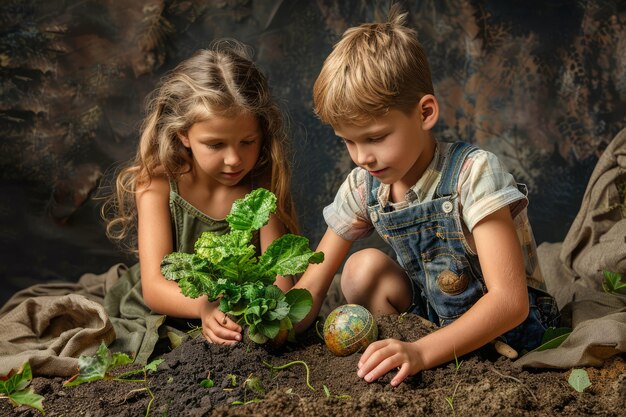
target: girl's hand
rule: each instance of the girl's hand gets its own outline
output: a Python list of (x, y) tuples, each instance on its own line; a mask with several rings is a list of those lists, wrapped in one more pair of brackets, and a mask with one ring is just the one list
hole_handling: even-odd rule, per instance
[(219, 301), (213, 302), (205, 302), (201, 309), (200, 316), (202, 323), (202, 333), (208, 342), (218, 344), (231, 346), (242, 340), (242, 328), (225, 314), (219, 310)]
[(404, 342), (394, 339), (387, 339), (371, 343), (361, 357), (358, 363), (358, 376), (368, 382), (374, 381), (394, 369), (398, 369), (397, 373), (390, 383), (395, 387), (405, 380), (408, 376), (413, 375), (424, 368), (419, 350), (416, 343)]

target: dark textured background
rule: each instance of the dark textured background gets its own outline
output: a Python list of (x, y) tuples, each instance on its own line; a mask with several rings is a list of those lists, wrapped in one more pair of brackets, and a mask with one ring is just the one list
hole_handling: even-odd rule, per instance
[[(256, 1), (246, 0), (196, 1), (119, 1), (1, 0), (0, 5), (0, 170), (0, 256), (1, 302), (27, 285), (52, 280), (76, 280), (83, 272), (102, 272), (115, 262), (133, 263), (106, 240), (93, 193), (111, 168), (134, 155), (144, 98), (164, 72), (215, 38), (234, 37), (255, 48), (255, 58), (269, 78), (271, 86), (289, 116), (295, 151), (293, 190), (304, 233), (316, 245), (325, 228), (320, 210), (329, 202), (352, 165), (340, 142), (313, 117), (311, 87), (326, 55), (346, 27), (386, 16), (387, 1), (331, 0)], [(468, 140), (498, 154), (521, 182), (528, 183), (531, 201), (530, 214), (538, 242), (562, 240), (576, 214), (591, 170), (607, 143), (626, 123), (626, 2), (617, 0), (527, 0), (523, 1), (433, 0), (404, 2), (430, 58), (436, 90), (442, 106), (442, 117), (435, 134), (442, 140)]]

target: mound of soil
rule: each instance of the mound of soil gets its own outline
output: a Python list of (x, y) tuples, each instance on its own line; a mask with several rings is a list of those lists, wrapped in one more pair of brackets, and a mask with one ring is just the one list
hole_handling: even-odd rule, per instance
[[(626, 416), (626, 365), (624, 356), (614, 358), (598, 369), (586, 368), (592, 385), (580, 394), (567, 383), (570, 371), (522, 370), (514, 366), (511, 361), (497, 356), (488, 347), (461, 358), (462, 362), (458, 368), (452, 363), (419, 373), (396, 388), (391, 388), (389, 376), (368, 384), (356, 376), (356, 367), (360, 354), (337, 358), (330, 353), (314, 328), (301, 337), (296, 344), (287, 346), (280, 352), (272, 352), (253, 344), (242, 343), (232, 348), (210, 345), (201, 338), (191, 339), (161, 357), (165, 360), (156, 371), (147, 375), (148, 386), (154, 398), (150, 405), (149, 415), (160, 416), (350, 416), (413, 416), (418, 415), (457, 416)], [(43, 404), (47, 416), (145, 416), (151, 397), (144, 383), (98, 381), (73, 387), (63, 387), (63, 379), (36, 377), (31, 384), (35, 391), (45, 397)], [(411, 341), (430, 332), (431, 328), (416, 315), (378, 317), (379, 338), (391, 337)], [(0, 403), (0, 415), (35, 416), (39, 412), (23, 407), (15, 409), (5, 400)], [(199, 382), (208, 377), (214, 381), (215, 387), (205, 389)], [(272, 369), (266, 365), (281, 366), (297, 360), (283, 370)], [(308, 367), (310, 388), (307, 384), (307, 370), (304, 364)]]

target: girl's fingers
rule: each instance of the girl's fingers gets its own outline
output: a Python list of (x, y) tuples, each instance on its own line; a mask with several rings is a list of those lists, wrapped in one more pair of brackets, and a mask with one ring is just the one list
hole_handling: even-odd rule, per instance
[(230, 330), (234, 331), (238, 333), (241, 333), (242, 329), (237, 323), (228, 317), (228, 316), (224, 315), (224, 317), (220, 320), (219, 321), (220, 326), (224, 327)]
[(209, 343), (224, 345), (230, 346), (235, 344), (238, 341), (232, 339), (221, 337), (217, 334), (212, 329), (208, 329), (205, 334), (205, 337)]
[(211, 330), (214, 335), (220, 339), (235, 342), (242, 340), (241, 333), (241, 328), (235, 323), (231, 320), (227, 318), (227, 324), (224, 326), (222, 323), (224, 318), (217, 318), (216, 316), (216, 321), (213, 326)]

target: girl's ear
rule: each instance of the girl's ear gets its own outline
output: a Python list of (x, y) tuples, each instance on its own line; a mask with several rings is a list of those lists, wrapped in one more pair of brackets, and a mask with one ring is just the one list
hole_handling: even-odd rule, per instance
[(419, 102), (418, 107), (420, 114), (423, 129), (428, 130), (432, 129), (438, 120), (439, 114), (439, 109), (438, 102), (434, 95), (430, 94), (426, 94), (421, 98)]
[(190, 148), (190, 143), (186, 133), (180, 132), (178, 132), (177, 135), (182, 144), (187, 148)]

